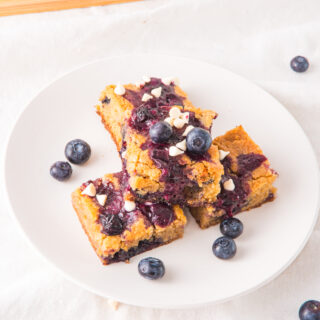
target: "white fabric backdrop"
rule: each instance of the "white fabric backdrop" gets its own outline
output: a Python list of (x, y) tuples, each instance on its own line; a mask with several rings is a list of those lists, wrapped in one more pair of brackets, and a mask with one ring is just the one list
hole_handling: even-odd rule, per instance
[[(3, 155), (5, 141), (19, 112), (43, 86), (64, 73), (93, 60), (113, 55), (135, 52), (154, 52), (194, 57), (225, 67), (256, 82), (280, 100), (299, 121), (311, 140), (320, 159), (320, 62), (320, 0), (301, 1), (297, 0), (201, 0), (147, 0), (142, 2), (85, 9), (0, 18), (0, 151)], [(221, 320), (242, 319), (297, 319), (297, 310), (303, 301), (311, 298), (320, 299), (320, 256), (319, 252), (320, 230), (319, 222), (306, 247), (294, 263), (278, 278), (266, 286), (250, 294), (220, 305), (188, 310), (154, 310), (122, 305), (116, 313), (109, 307), (107, 300), (91, 293), (66, 280), (41, 258), (27, 245), (12, 221), (1, 189), (0, 196), (0, 318), (5, 320), (20, 319), (45, 320), (56, 319), (184, 319), (217, 319)], [(312, 65), (306, 74), (296, 74), (289, 69), (289, 60), (298, 53), (307, 56)], [(316, 174), (306, 168), (306, 175)], [(297, 145), (297, 156), (301, 157), (299, 150)]]

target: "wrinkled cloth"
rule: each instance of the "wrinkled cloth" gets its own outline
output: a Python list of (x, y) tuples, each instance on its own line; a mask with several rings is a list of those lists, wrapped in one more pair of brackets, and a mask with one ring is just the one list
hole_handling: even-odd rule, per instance
[[(220, 0), (146, 0), (141, 2), (37, 14), (4, 17), (0, 17), (0, 153), (4, 154), (5, 142), (19, 113), (39, 90), (56, 78), (86, 63), (109, 56), (134, 53), (161, 53), (196, 58), (227, 68), (255, 82), (281, 101), (301, 124), (311, 141), (319, 160), (320, 156), (320, 40), (320, 2), (316, 0), (303, 1), (293, 0), (258, 0), (254, 1)], [(115, 312), (109, 305), (108, 300), (89, 292), (64, 278), (32, 249), (26, 243), (9, 214), (9, 208), (1, 188), (0, 199), (0, 319), (10, 320), (93, 319), (166, 319), (202, 319), (237, 320), (264, 319), (271, 320), (298, 319), (297, 313), (301, 303), (308, 299), (320, 299), (320, 256), (319, 252), (320, 230), (319, 220), (304, 250), (289, 268), (269, 284), (251, 293), (222, 304), (184, 310), (160, 310), (123, 305)], [(289, 62), (295, 55), (304, 55), (310, 60), (310, 68), (305, 74), (297, 74), (290, 69)], [(306, 168), (306, 175), (315, 174)], [(302, 156), (297, 145), (297, 157)], [(1, 171), (0, 182), (4, 178)]]

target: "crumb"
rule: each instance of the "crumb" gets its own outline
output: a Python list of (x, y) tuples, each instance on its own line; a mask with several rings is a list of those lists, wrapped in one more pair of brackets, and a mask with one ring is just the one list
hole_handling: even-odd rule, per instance
[(117, 310), (118, 310), (120, 303), (117, 301), (110, 299), (109, 298), (108, 303), (112, 309), (116, 311)]

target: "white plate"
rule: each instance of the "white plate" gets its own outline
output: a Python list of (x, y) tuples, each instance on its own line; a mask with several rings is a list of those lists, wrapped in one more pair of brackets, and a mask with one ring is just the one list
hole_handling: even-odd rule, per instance
[[(213, 302), (220, 302), (252, 290), (268, 282), (286, 268), (300, 252), (309, 237), (317, 217), (318, 187), (318, 169), (314, 154), (309, 142), (299, 125), (280, 103), (259, 87), (228, 71), (205, 63), (181, 58), (152, 55), (140, 55), (113, 58), (96, 62), (66, 75), (45, 88), (27, 107), (19, 117), (8, 143), (5, 166), (5, 177), (8, 196), (16, 219), (35, 248), (70, 279), (97, 294), (130, 304), (148, 307), (170, 308), (187, 307)], [(274, 167), (280, 174), (277, 184), (279, 191), (277, 200), (251, 212), (238, 215), (244, 224), (244, 234), (237, 240), (238, 254), (230, 261), (221, 261), (214, 257), (211, 250), (212, 243), (220, 235), (218, 226), (201, 231), (190, 216), (183, 239), (133, 258), (130, 264), (120, 263), (109, 266), (102, 266), (91, 247), (71, 206), (70, 193), (85, 180), (120, 170), (121, 166), (115, 147), (96, 114), (93, 107), (97, 102), (101, 91), (106, 84), (121, 81), (125, 83), (137, 81), (144, 74), (158, 76), (176, 75), (180, 78), (182, 87), (196, 106), (215, 109), (220, 115), (214, 124), (214, 135), (221, 134), (241, 123), (262, 148)], [(56, 181), (49, 176), (49, 167), (55, 160), (64, 160), (64, 145), (73, 138), (82, 138), (90, 144), (93, 151), (91, 160), (85, 166), (73, 166), (74, 172), (72, 179), (64, 184)], [(137, 266), (140, 259), (147, 256), (154, 256), (163, 260), (167, 271), (165, 277), (159, 281), (149, 281), (138, 275)]]

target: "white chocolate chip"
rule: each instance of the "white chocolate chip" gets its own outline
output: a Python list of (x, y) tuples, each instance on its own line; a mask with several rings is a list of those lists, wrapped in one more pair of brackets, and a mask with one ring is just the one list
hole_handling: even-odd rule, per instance
[(179, 82), (178, 78), (174, 77), (165, 77), (161, 79), (162, 83), (166, 85), (170, 85), (172, 83), (178, 85), (179, 83)]
[(172, 107), (169, 112), (169, 116), (174, 119), (179, 118), (181, 114), (181, 112), (179, 108), (177, 107)]
[(186, 143), (186, 139), (176, 144), (176, 147), (184, 151), (186, 151), (187, 147)]
[(189, 122), (189, 112), (185, 112), (181, 114), (180, 117), (182, 119), (187, 123)]
[(219, 150), (219, 160), (222, 161), (226, 156), (230, 154), (230, 152), (229, 151)]
[(145, 92), (142, 98), (142, 101), (145, 102), (153, 98), (150, 94), (146, 93)]
[(126, 200), (124, 204), (124, 209), (128, 212), (135, 210), (136, 206), (135, 202), (134, 201)]
[(177, 119), (174, 119), (173, 124), (176, 128), (180, 129), (186, 124), (185, 120), (179, 118), (175, 118)]
[(195, 127), (191, 125), (189, 125), (185, 130), (183, 134), (183, 136), (187, 136), (190, 131)]
[(173, 81), (173, 77), (165, 77), (161, 79), (162, 83), (166, 85), (170, 85)]
[(145, 82), (143, 81), (137, 81), (135, 84), (138, 88), (143, 87), (145, 84)]
[(126, 155), (127, 150), (126, 152), (126, 150), (121, 153), (121, 157), (124, 158)]
[(96, 198), (98, 202), (101, 206), (104, 206), (106, 202), (107, 198), (107, 195), (105, 194), (100, 194), (96, 195)]
[(173, 125), (173, 123), (174, 119), (170, 117), (168, 117), (163, 120), (166, 122), (168, 122), (172, 127)]
[(94, 183), (90, 183), (82, 192), (83, 195), (87, 195), (91, 197), (94, 197), (96, 194), (96, 190), (94, 185), (92, 184)]
[(169, 155), (173, 157), (180, 155), (184, 153), (185, 152), (179, 149), (175, 146), (170, 146), (169, 151)]
[(145, 83), (149, 83), (151, 80), (151, 78), (147, 76), (143, 76), (142, 79)]
[(225, 190), (229, 191), (233, 191), (235, 188), (235, 187), (234, 183), (232, 179), (229, 179), (223, 183), (223, 186)]
[(108, 303), (112, 309), (116, 311), (119, 307), (120, 303), (117, 301), (110, 299), (109, 298)]
[(156, 88), (151, 90), (151, 94), (157, 98), (158, 98), (160, 97), (162, 92), (162, 88), (160, 87)]
[(125, 94), (126, 91), (123, 85), (119, 84), (117, 84), (114, 90), (114, 93), (121, 96)]

